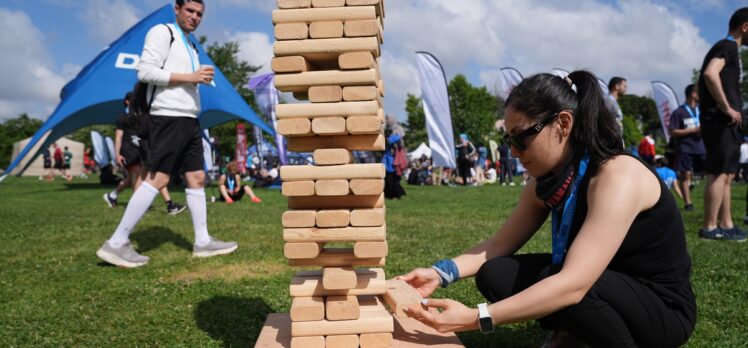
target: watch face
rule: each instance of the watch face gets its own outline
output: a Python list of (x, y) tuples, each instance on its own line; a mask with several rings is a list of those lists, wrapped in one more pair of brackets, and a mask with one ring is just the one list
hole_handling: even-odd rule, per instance
[(480, 328), (481, 332), (486, 333), (493, 332), (494, 328), (491, 317), (490, 316), (488, 317), (481, 317), (479, 320)]

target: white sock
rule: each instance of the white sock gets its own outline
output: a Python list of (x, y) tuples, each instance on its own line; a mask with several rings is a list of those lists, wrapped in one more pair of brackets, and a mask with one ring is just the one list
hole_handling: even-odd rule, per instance
[(208, 244), (210, 241), (210, 237), (207, 228), (207, 211), (205, 193), (204, 188), (194, 189), (188, 188), (184, 191), (186, 192), (186, 202), (192, 217), (195, 234), (195, 245), (202, 246)]
[(118, 194), (116, 190), (113, 190), (113, 191), (109, 193), (109, 197), (116, 200), (118, 198)]
[(130, 234), (147, 210), (158, 193), (158, 190), (145, 181), (132, 196), (128, 203), (124, 214), (117, 228), (112, 236), (109, 240), (109, 244), (114, 248), (118, 248), (128, 242)]

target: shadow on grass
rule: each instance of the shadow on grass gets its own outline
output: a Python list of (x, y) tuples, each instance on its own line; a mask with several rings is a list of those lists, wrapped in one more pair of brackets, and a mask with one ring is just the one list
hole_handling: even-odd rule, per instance
[(212, 339), (221, 341), (224, 347), (250, 347), (258, 337), (265, 319), (272, 311), (269, 305), (263, 300), (259, 298), (244, 298), (224, 296), (215, 296), (198, 304), (194, 312), (195, 321), (199, 329), (208, 334)]
[(100, 190), (105, 191), (110, 190), (116, 187), (116, 185), (104, 185), (99, 183), (91, 182), (80, 183), (72, 182), (64, 183), (65, 189), (59, 189), (56, 191), (75, 190)]
[(155, 227), (151, 227), (134, 233), (129, 237), (138, 245), (137, 252), (142, 253), (147, 252), (158, 248), (163, 244), (170, 243), (180, 248), (192, 252), (192, 243), (180, 235), (165, 227), (157, 226)]

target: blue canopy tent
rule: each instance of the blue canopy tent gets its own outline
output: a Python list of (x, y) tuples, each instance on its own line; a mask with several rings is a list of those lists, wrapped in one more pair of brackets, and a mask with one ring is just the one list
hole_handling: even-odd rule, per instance
[[(114, 124), (116, 119), (123, 111), (122, 100), (127, 92), (132, 89), (137, 79), (136, 68), (146, 35), (150, 28), (158, 24), (175, 22), (175, 15), (172, 5), (165, 5), (135, 25), (103, 51), (61, 90), (61, 102), (43, 125), (34, 135), (28, 144), (11, 163), (5, 172), (10, 173), (25, 158), (29, 158), (21, 172), (25, 169), (39, 153), (57, 139), (77, 129), (94, 124)], [(201, 127), (207, 128), (237, 119), (244, 120), (258, 126), (273, 136), (275, 132), (248, 106), (220, 70), (216, 66), (214, 79), (215, 87), (201, 84), (199, 88), (202, 110), (199, 116)], [(190, 39), (197, 47), (201, 64), (215, 65), (195, 38), (191, 34)], [(35, 153), (30, 153), (32, 148), (42, 140), (42, 144)]]

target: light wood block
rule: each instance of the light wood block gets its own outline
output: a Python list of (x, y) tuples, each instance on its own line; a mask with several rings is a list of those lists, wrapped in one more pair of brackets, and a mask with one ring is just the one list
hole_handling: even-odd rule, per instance
[(326, 340), (324, 336), (310, 336), (306, 337), (291, 337), (291, 342), (290, 348), (326, 348)]
[(288, 228), (314, 227), (317, 213), (315, 210), (291, 210), (285, 211), (282, 215), (282, 223), (283, 227)]
[(303, 118), (294, 118), (290, 119), (281, 119), (277, 121), (277, 132), (285, 136), (309, 136), (312, 132), (312, 123), (309, 119)]
[(322, 136), (300, 137), (293, 137), (288, 139), (287, 147), (290, 151), (301, 152), (311, 152), (319, 149), (342, 148), (354, 151), (383, 151), (385, 148), (385, 139), (383, 134), (365, 134), (361, 135)]
[(355, 288), (337, 290), (325, 289), (323, 285), (322, 271), (305, 271), (299, 272), (292, 279), (290, 286), (290, 296), (294, 297), (303, 296), (309, 297), (314, 296), (347, 295), (359, 296), (362, 295), (380, 295), (386, 293), (386, 282), (384, 270), (380, 268), (375, 268), (371, 269), (356, 269), (357, 282)]
[(375, 19), (377, 16), (375, 7), (363, 6), (360, 7), (317, 8), (277, 10), (272, 10), (272, 18), (273, 24), (284, 23), (291, 23), (300, 22), (308, 24), (314, 22), (322, 21), (343, 20), (341, 21), (350, 20)]
[(343, 22), (339, 21), (322, 21), (320, 22), (312, 22), (309, 26), (309, 37), (313, 39), (339, 38), (343, 37), (344, 31), (344, 27)]
[(388, 245), (386, 241), (381, 242), (356, 242), (353, 247), (355, 256), (361, 258), (371, 258), (386, 257), (388, 254)]
[(325, 337), (326, 344), (326, 348), (359, 348), (359, 336), (355, 334), (350, 335), (333, 335)]
[(337, 59), (340, 54), (351, 52), (365, 51), (370, 53), (377, 57), (380, 55), (380, 45), (378, 37), (361, 37), (357, 38), (342, 38), (320, 39), (292, 40), (276, 41), (273, 46), (273, 51), (275, 56), (288, 56), (303, 55), (312, 62), (319, 61), (327, 61)]
[(355, 195), (341, 196), (288, 196), (288, 208), (297, 210), (320, 209), (363, 209), (380, 208), (384, 207), (384, 194), (377, 196), (359, 196)]
[(378, 5), (380, 4), (380, 0), (346, 0), (346, 5), (349, 6), (373, 6)]
[(287, 56), (285, 57), (276, 57), (272, 58), (271, 63), (271, 68), (273, 72), (278, 73), (297, 73), (302, 72), (309, 71), (314, 69), (312, 65), (302, 56)]
[(393, 347), (393, 333), (370, 333), (360, 335), (359, 340), (360, 348), (386, 348)]
[(358, 226), (362, 227), (367, 226), (383, 226), (385, 223), (385, 210), (382, 208), (378, 208), (376, 209), (356, 209), (351, 211), (350, 216), (350, 222), (351, 226)]
[(277, 7), (280, 9), (290, 9), (303, 8), (307, 8), (311, 7), (311, 0), (277, 0)]
[(419, 292), (404, 281), (397, 279), (392, 279), (387, 281), (387, 291), (383, 298), (396, 317), (404, 318), (409, 316), (402, 310), (407, 306), (420, 305), (422, 298)]
[(359, 303), (356, 296), (329, 296), (325, 298), (325, 319), (329, 321), (350, 320), (358, 319), (360, 315)]
[(343, 89), (339, 86), (311, 86), (308, 91), (308, 98), (311, 102), (316, 103), (341, 102), (343, 96)]
[(316, 226), (319, 228), (338, 228), (347, 227), (349, 224), (350, 210), (320, 210), (316, 215)]
[(377, 134), (383, 132), (383, 121), (377, 116), (351, 116), (346, 119), (346, 128), (348, 133), (354, 135)]
[(291, 320), (295, 322), (308, 321), (316, 321), (324, 319), (325, 311), (324, 297), (293, 297), (291, 308), (290, 310)]
[(344, 35), (347, 37), (365, 37), (376, 36), (380, 34), (380, 21), (375, 19), (371, 19), (369, 20), (350, 20), (345, 22), (344, 29)]
[(288, 181), (282, 183), (282, 195), (287, 197), (310, 196), (314, 196), (315, 190), (315, 185), (314, 181)]
[(338, 64), (340, 69), (345, 70), (372, 69), (377, 67), (376, 60), (375, 62), (374, 57), (370, 51), (363, 51), (361, 52), (350, 52), (341, 54), (338, 58)]
[(325, 267), (322, 272), (322, 279), (323, 287), (328, 290), (343, 290), (356, 288), (357, 282), (357, 276), (355, 270), (350, 267)]
[(379, 94), (376, 86), (348, 86), (342, 89), (342, 99), (346, 101), (362, 101), (377, 100)]
[(316, 8), (319, 7), (341, 7), (345, 6), (345, 0), (312, 0), (312, 6)]
[(360, 318), (355, 320), (335, 321), (326, 320), (311, 322), (291, 322), (291, 333), (293, 337), (301, 336), (334, 335), (341, 335), (367, 333), (394, 332), (394, 321), (392, 316), (384, 308), (380, 307), (382, 309), (361, 311)]
[(342, 267), (346, 266), (363, 267), (368, 267), (385, 266), (385, 258), (357, 258), (354, 253), (352, 248), (324, 248), (316, 258), (312, 259), (289, 259), (288, 262), (289, 266), (296, 267), (309, 267), (313, 266), (330, 267)]
[(306, 23), (280, 23), (274, 27), (274, 35), (276, 40), (303, 40), (309, 38), (309, 29)]
[(312, 120), (312, 129), (313, 133), (322, 136), (338, 135), (342, 135), (347, 134), (346, 126), (346, 122), (345, 118), (341, 117), (317, 117)]
[(378, 80), (376, 83), (377, 88), (381, 96), (384, 96), (385, 94), (384, 83), (382, 80)]
[[(284, 246), (284, 256), (288, 259), (312, 259), (318, 257), (320, 252), (321, 252), (323, 243), (307, 242), (309, 243), (286, 243)], [(354, 254), (355, 252), (355, 245), (354, 247)]]
[(374, 227), (354, 227), (332, 228), (284, 228), (283, 233), (284, 241), (291, 243), (320, 242), (348, 242), (371, 241), (386, 241), (386, 225)]
[(385, 177), (385, 169), (383, 164), (379, 163), (366, 163), (362, 164), (355, 164), (324, 166), (290, 165), (280, 167), (280, 176), (286, 181), (328, 180), (341, 179), (381, 179)]
[[(375, 114), (379, 111), (380, 107), (376, 101), (360, 101), (356, 102), (325, 103), (299, 104), (278, 104), (276, 110), (276, 115), (278, 119), (295, 118), (307, 118), (335, 116), (364, 115), (371, 115)], [(284, 75), (276, 75), (276, 79), (282, 76)], [(310, 72), (305, 74), (312, 74), (317, 72)]]
[(319, 180), (315, 182), (315, 194), (318, 196), (341, 196), (348, 195), (350, 192), (349, 182), (346, 180)]
[(350, 186), (350, 191), (355, 195), (377, 195), (383, 193), (384, 189), (384, 179), (352, 179), (349, 184)]
[[(334, 70), (312, 71), (301, 72), (296, 74), (280, 74), (275, 76), (275, 83), (278, 90), (285, 92), (307, 92), (312, 86), (331, 85), (344, 85), (348, 86), (361, 85), (375, 85), (377, 81), (377, 73), (373, 68), (366, 70), (360, 70), (342, 71)], [(341, 111), (325, 112), (322, 116), (338, 115), (345, 112)], [(358, 114), (370, 114), (375, 111), (368, 110), (366, 111), (358, 112)], [(288, 117), (292, 117), (279, 112), (278, 118)], [(280, 104), (283, 105), (299, 105), (297, 104)], [(305, 105), (300, 106), (296, 108), (300, 108)]]
[(353, 156), (352, 152), (346, 149), (320, 149), (314, 151), (313, 155), (315, 166), (341, 165), (353, 163)]

